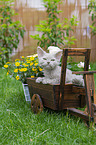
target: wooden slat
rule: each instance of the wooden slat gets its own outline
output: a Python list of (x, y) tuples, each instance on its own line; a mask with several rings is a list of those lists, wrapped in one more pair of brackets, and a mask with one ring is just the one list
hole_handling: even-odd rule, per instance
[(61, 70), (61, 74), (60, 87), (60, 93), (59, 104), (59, 108), (62, 109), (63, 104), (62, 103), (64, 99), (64, 90), (65, 82), (66, 74), (67, 60), (68, 53), (68, 49), (63, 49), (62, 63)]
[(72, 89), (72, 93), (78, 93), (82, 95), (85, 95), (85, 87), (81, 87), (73, 86)]
[[(86, 121), (89, 121), (89, 116), (88, 115), (84, 113), (85, 112), (74, 108), (69, 108), (67, 109), (70, 114), (74, 115), (83, 119)], [(91, 119), (92, 119), (92, 118), (91, 117)]]
[(64, 50), (68, 50), (68, 56), (85, 56), (87, 51), (91, 50), (89, 49), (91, 48), (64, 48)]
[(75, 71), (77, 72), (73, 71), (72, 74), (91, 74), (96, 73), (96, 71)]
[(85, 56), (85, 63), (84, 67), (85, 71), (87, 71), (89, 66), (89, 62), (90, 52), (90, 48), (64, 48), (63, 51), (62, 61), (61, 70), (61, 74), (60, 89), (60, 93), (59, 104), (59, 108), (62, 108), (63, 106), (64, 96), (65, 98), (64, 94), (65, 96), (64, 90), (65, 92), (65, 82), (66, 72), (67, 60), (67, 56), (76, 56), (74, 55), (79, 56)]
[(84, 71), (88, 71), (89, 67), (90, 54), (91, 49), (87, 49), (85, 56), (85, 62), (84, 67)]
[[(93, 97), (93, 100), (94, 100), (94, 91), (96, 91), (94, 90), (94, 77), (93, 74), (87, 75), (88, 74), (84, 75), (84, 82), (85, 82), (85, 91), (86, 91), (86, 103), (87, 103), (88, 112), (92, 118), (93, 117), (93, 112), (92, 112), (92, 97)], [(92, 90), (93, 94), (91, 93), (91, 90)], [(93, 102), (94, 102), (94, 101)]]

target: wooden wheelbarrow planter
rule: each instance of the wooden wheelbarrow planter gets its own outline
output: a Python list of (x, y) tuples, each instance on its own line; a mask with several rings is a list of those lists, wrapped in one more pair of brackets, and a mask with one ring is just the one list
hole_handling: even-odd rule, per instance
[[(94, 82), (94, 78), (93, 74), (96, 73), (96, 71), (88, 71), (89, 65), (90, 53), (90, 49), (82, 48), (67, 48), (63, 49), (62, 61), (61, 72), (61, 80), (60, 84), (51, 85), (47, 84), (37, 83), (36, 84), (35, 79), (28, 78), (27, 81), (29, 88), (30, 96), (32, 97), (31, 104), (31, 108), (34, 113), (37, 113), (42, 111), (43, 110), (43, 106), (46, 107), (47, 107), (53, 110), (58, 110), (56, 111), (67, 109), (69, 112), (70, 113), (76, 116), (80, 117), (86, 121), (91, 121), (96, 123), (96, 114), (95, 116), (96, 106), (95, 89)], [(80, 72), (74, 72), (72, 73), (79, 74), (83, 74), (84, 77), (85, 87), (81, 87), (73, 84), (65, 84), (66, 71), (67, 61), (67, 57), (69, 56), (85, 56), (84, 71)], [(84, 105), (88, 106), (86, 107), (86, 111), (82, 111), (75, 108), (82, 108), (86, 106)]]

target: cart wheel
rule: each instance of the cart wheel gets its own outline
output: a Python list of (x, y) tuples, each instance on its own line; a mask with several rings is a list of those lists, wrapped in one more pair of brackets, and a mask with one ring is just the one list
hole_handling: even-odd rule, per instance
[(32, 112), (36, 113), (37, 114), (43, 111), (43, 104), (41, 99), (39, 95), (38, 94), (34, 94), (32, 97), (31, 102), (31, 108)]

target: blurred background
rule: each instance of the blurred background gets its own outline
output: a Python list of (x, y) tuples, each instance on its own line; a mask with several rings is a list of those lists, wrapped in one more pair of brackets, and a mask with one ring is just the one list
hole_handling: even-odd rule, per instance
[[(22, 21), (20, 22), (25, 25), (25, 28), (26, 32), (25, 32), (23, 40), (21, 38), (20, 41), (18, 49), (13, 51), (12, 55), (13, 59), (18, 58), (23, 55), (26, 56), (36, 53), (37, 49), (37, 41), (30, 37), (30, 35), (34, 35), (39, 33), (36, 30), (36, 26), (34, 25), (38, 25), (40, 22), (41, 21), (46, 19), (46, 10), (43, 5), (42, 0), (15, 0), (14, 10), (19, 14), (13, 18), (16, 20)], [(83, 48), (83, 47), (87, 48), (91, 48), (91, 61), (94, 62), (96, 61), (96, 47), (95, 43), (96, 39), (96, 36), (91, 37), (89, 25), (91, 24), (91, 18), (89, 14), (88, 7), (88, 1), (90, 0), (62, 0), (63, 4), (58, 6), (58, 8), (63, 11), (62, 12), (60, 15), (60, 19), (61, 21), (65, 19), (63, 18), (71, 18), (73, 14), (74, 15), (77, 16), (77, 20), (79, 21), (78, 27), (77, 25), (74, 30), (74, 35), (77, 39), (76, 43), (71, 47)]]

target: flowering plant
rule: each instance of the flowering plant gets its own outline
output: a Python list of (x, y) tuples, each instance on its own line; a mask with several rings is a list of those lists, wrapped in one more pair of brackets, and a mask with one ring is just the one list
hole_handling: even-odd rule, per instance
[(7, 71), (7, 75), (14, 76), (12, 77), (16, 78), (16, 80), (19, 80), (23, 82), (21, 83), (26, 83), (26, 81), (27, 77), (31, 77), (32, 78), (36, 77), (43, 76), (43, 69), (39, 66), (38, 62), (38, 58), (37, 55), (34, 55), (30, 57), (26, 57), (26, 58), (23, 56), (21, 57), (21, 61), (20, 59), (16, 59), (14, 63), (7, 62), (4, 66), (5, 69), (6, 67)]
[[(83, 71), (84, 69), (84, 62), (78, 62), (80, 63), (72, 62), (68, 62), (67, 64), (67, 68), (73, 71)], [(89, 69), (91, 69), (90, 65), (89, 64)]]

